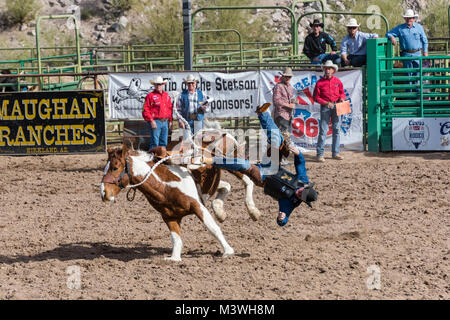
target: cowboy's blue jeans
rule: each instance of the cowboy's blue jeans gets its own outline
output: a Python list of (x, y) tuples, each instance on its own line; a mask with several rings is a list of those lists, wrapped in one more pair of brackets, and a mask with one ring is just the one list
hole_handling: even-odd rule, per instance
[(320, 110), (320, 120), (319, 135), (316, 149), (317, 151), (317, 156), (323, 156), (324, 152), (324, 147), (329, 126), (329, 122), (331, 118), (332, 124), (332, 156), (339, 154), (340, 149), (340, 117), (337, 115), (335, 106), (331, 109), (324, 105), (321, 105)]
[[(187, 120), (191, 130), (191, 134), (195, 134), (199, 131), (203, 129), (203, 120), (200, 121), (196, 120)], [(189, 130), (188, 132), (187, 128), (183, 130), (183, 139), (187, 139), (189, 135)]]
[(150, 150), (155, 147), (160, 146), (167, 146), (168, 138), (168, 125), (169, 121), (168, 120), (164, 121), (161, 121), (157, 119), (154, 120), (157, 126), (154, 130), (149, 122), (148, 125), (150, 133), (150, 141), (149, 150)]
[[(268, 141), (272, 146), (279, 147), (284, 140), (280, 131), (274, 122), (269, 112), (264, 112), (258, 115), (262, 129), (266, 130)], [(213, 163), (218, 167), (229, 170), (236, 171), (244, 171), (250, 168), (250, 162), (245, 159), (239, 159), (218, 157), (214, 157)], [(294, 155), (294, 162), (297, 178), (307, 185), (309, 183), (309, 179), (307, 175), (307, 170), (305, 164), (305, 160), (302, 153), (298, 155)], [(263, 181), (268, 175), (264, 173), (271, 167), (271, 162), (257, 165), (261, 174), (261, 181)]]
[[(347, 58), (350, 62), (350, 66), (357, 67), (361, 67), (362, 65), (366, 65), (367, 56), (365, 55), (353, 55), (349, 54)], [(341, 67), (346, 67), (346, 66), (343, 60), (341, 64), (343, 66)]]
[[(404, 68), (419, 68), (420, 66), (419, 60), (401, 60)], [(420, 50), (419, 51), (414, 53), (402, 52), (401, 55), (403, 57), (418, 57), (422, 55)], [(407, 75), (411, 77), (419, 75), (419, 73), (417, 72), (411, 72)], [(417, 88), (413, 89), (407, 89), (408, 92), (417, 92), (420, 90)], [(417, 80), (415, 81), (410, 81), (409, 84), (414, 85), (412, 84), (417, 84), (420, 82)]]
[(338, 65), (341, 63), (341, 59), (339, 55), (338, 54), (334, 54), (334, 55), (324, 53), (317, 56), (314, 58), (318, 58), (321, 60), (319, 61), (315, 61), (312, 59), (311, 58), (311, 63), (314, 64), (321, 64), (328, 60), (331, 60), (334, 64)]

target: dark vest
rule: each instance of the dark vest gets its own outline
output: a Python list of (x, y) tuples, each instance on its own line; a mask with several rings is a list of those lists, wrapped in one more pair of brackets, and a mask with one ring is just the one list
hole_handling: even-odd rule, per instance
[(264, 193), (272, 197), (277, 200), (284, 198), (290, 198), (294, 195), (296, 191), (304, 185), (301, 181), (298, 180), (297, 176), (280, 167), (279, 171), (274, 175), (267, 176), (264, 181)]
[[(189, 95), (188, 90), (183, 90), (180, 97), (181, 101), (182, 108), (181, 113), (184, 119), (189, 120)], [(202, 91), (197, 89), (197, 110), (202, 102), (204, 101), (204, 97)], [(204, 119), (204, 114), (199, 112), (197, 114), (197, 118), (196, 120), (200, 121)]]

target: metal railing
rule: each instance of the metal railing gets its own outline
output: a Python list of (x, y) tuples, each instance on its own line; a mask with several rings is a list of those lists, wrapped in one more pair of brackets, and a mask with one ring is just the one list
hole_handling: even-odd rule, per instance
[[(370, 76), (367, 80), (368, 94), (368, 145), (369, 151), (392, 151), (392, 118), (417, 117), (450, 117), (450, 111), (449, 93), (450, 87), (450, 56), (439, 55), (410, 57), (394, 57), (393, 45), (385, 38), (380, 39), (369, 39), (367, 43), (368, 47), (368, 55), (367, 66)], [(408, 63), (405, 68), (404, 63)]]

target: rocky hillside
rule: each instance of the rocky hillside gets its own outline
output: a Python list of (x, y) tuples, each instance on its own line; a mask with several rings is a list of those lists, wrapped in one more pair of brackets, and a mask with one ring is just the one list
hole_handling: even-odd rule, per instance
[[(127, 10), (121, 13), (116, 11), (114, 6), (117, 2), (113, 0), (35, 0), (37, 10), (33, 15), (38, 16), (64, 14), (74, 14), (80, 22), (81, 27), (80, 34), (83, 44), (99, 46), (118, 45), (129, 43), (132, 38), (132, 25), (151, 23), (142, 12), (136, 12), (136, 10)], [(5, 22), (6, 0), (0, 0), (0, 21), (0, 47), (34, 47), (35, 41), (35, 18), (26, 24), (10, 26)], [(273, 11), (265, 10), (257, 10), (256, 15), (265, 15), (267, 20), (266, 29), (276, 30), (277, 41), (290, 41), (290, 34), (289, 17), (286, 11), (280, 10)], [(73, 26), (72, 21), (58, 20), (44, 23), (42, 27), (46, 35), (42, 37), (44, 41), (58, 40), (61, 45), (67, 44), (66, 41), (74, 41), (71, 37)], [(361, 1), (351, 0), (323, 0), (326, 10), (342, 11), (347, 12), (356, 8), (355, 6), (361, 5)], [(427, 4), (426, 0), (402, 0), (400, 10), (408, 7), (413, 8), (420, 13), (426, 8)], [(297, 16), (305, 12), (320, 10), (320, 2), (299, 4), (295, 11)], [(346, 18), (342, 16), (327, 18), (327, 30), (333, 34), (339, 25), (342, 26)], [(270, 5), (291, 6), (292, 0), (258, 0), (259, 5)], [(308, 23), (314, 17), (309, 15), (308, 19), (302, 19), (299, 31), (300, 40), (304, 38), (308, 32)], [(401, 19), (401, 12), (390, 13)], [(193, 6), (196, 10), (196, 0), (192, 0)]]

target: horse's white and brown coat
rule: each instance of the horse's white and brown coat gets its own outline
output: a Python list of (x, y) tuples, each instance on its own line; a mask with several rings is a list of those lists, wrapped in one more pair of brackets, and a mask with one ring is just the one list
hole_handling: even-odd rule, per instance
[[(180, 166), (160, 164), (141, 186), (137, 187), (145, 196), (149, 202), (162, 216), (170, 231), (173, 247), (172, 254), (169, 260), (180, 261), (182, 246), (180, 223), (183, 217), (190, 214), (194, 214), (204, 223), (206, 227), (218, 240), (224, 249), (223, 257), (234, 255), (234, 250), (226, 241), (219, 227), (201, 200), (193, 177), (189, 169)], [(109, 167), (104, 177), (100, 188), (103, 201), (114, 201), (121, 190), (118, 184), (120, 178), (120, 183), (124, 186), (130, 184), (138, 184), (147, 176), (155, 162), (152, 155), (142, 152), (130, 151), (124, 145), (122, 149), (108, 150)], [(126, 167), (126, 161), (129, 166), (129, 173), (119, 178)]]

